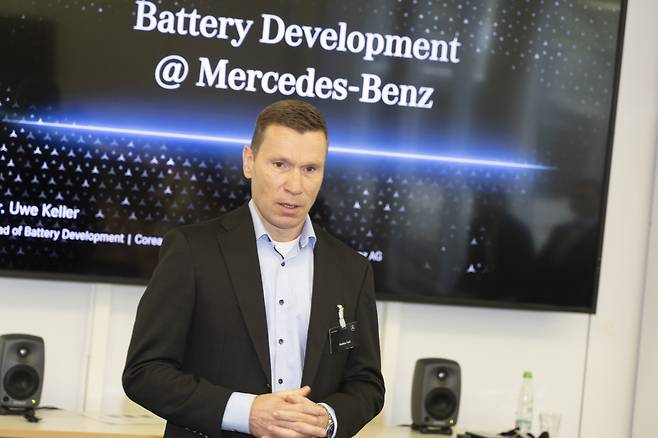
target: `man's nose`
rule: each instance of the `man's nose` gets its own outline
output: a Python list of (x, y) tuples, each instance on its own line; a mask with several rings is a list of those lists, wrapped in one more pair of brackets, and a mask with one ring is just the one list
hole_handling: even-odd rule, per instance
[(302, 174), (300, 169), (294, 169), (288, 173), (286, 180), (285, 189), (289, 192), (293, 194), (300, 194), (302, 191)]

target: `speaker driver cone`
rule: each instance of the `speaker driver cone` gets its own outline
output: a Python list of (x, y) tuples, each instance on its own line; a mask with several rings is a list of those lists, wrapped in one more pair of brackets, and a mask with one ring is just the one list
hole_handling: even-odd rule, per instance
[(457, 406), (457, 402), (454, 393), (444, 388), (436, 388), (428, 394), (425, 400), (425, 408), (428, 414), (432, 416), (435, 420), (440, 421), (449, 419), (454, 413)]
[(9, 396), (16, 400), (24, 400), (34, 395), (39, 387), (39, 377), (36, 371), (32, 367), (25, 365), (17, 365), (9, 369), (4, 379), (4, 388)]

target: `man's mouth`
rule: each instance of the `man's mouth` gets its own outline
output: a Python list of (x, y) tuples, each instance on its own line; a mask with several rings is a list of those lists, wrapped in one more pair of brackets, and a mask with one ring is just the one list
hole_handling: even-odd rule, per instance
[(280, 203), (278, 204), (287, 209), (292, 210), (301, 206), (294, 204), (292, 204), (284, 203)]

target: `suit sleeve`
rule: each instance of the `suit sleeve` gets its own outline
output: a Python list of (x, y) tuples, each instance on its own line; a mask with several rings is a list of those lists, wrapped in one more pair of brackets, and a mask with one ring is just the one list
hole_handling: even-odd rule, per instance
[(360, 290), (356, 314), (359, 327), (359, 343), (357, 348), (350, 352), (341, 386), (338, 392), (330, 395), (323, 401), (334, 409), (337, 419), (337, 425), (336, 438), (352, 437), (366, 424), (380, 412), (383, 406), (385, 389), (383, 377), (381, 373), (381, 361), (376, 304), (374, 292), (374, 284), (372, 266), (368, 263)]
[(175, 230), (165, 236), (160, 253), (159, 262), (139, 304), (123, 376), (123, 386), (129, 398), (167, 420), (191, 431), (214, 437), (221, 437), (220, 425), (224, 410), (232, 390), (212, 384), (207, 380), (185, 372), (182, 368), (188, 333), (195, 303), (195, 279), (194, 264), (188, 241), (182, 232)]

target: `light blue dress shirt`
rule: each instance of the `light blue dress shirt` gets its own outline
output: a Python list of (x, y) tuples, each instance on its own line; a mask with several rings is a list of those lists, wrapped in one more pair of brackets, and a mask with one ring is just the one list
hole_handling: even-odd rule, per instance
[[(255, 232), (263, 289), (267, 323), (272, 383), (272, 393), (300, 388), (302, 376), (311, 306), (313, 278), (313, 250), (316, 238), (310, 219), (307, 215), (301, 234), (295, 241), (281, 243), (273, 241), (267, 232), (252, 200), (249, 205)], [(257, 395), (235, 392), (229, 398), (222, 421), (221, 429), (249, 433), (249, 417), (251, 406)], [(329, 406), (323, 403), (333, 419), (335, 426), (333, 437), (338, 426), (334, 410)]]

